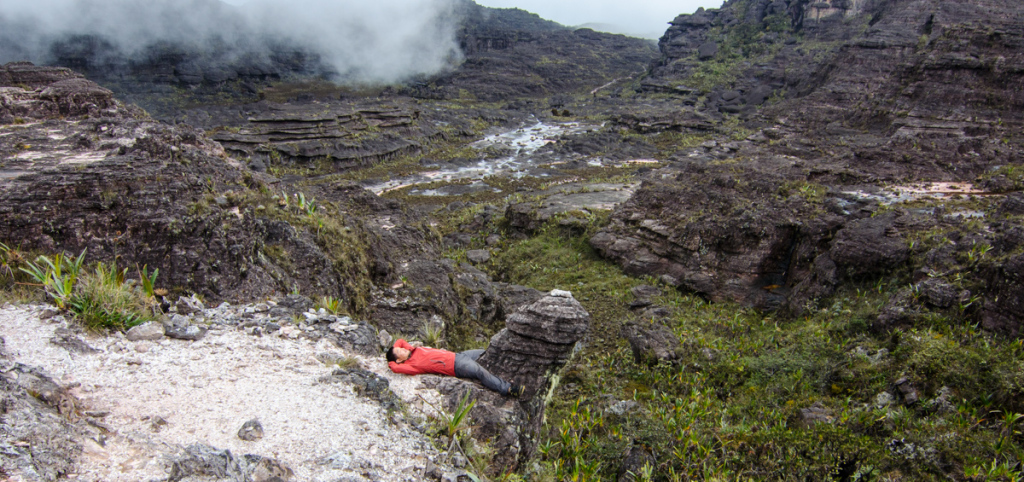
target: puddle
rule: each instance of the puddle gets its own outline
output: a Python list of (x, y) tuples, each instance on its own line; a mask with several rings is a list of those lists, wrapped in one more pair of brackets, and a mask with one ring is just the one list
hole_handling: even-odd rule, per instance
[(843, 193), (860, 199), (876, 201), (884, 205), (888, 205), (925, 199), (951, 199), (958, 196), (990, 196), (997, 195), (975, 188), (972, 183), (964, 182), (925, 182), (912, 184), (884, 187), (870, 192), (863, 190), (842, 191)]
[[(466, 185), (458, 186), (463, 190), (471, 186), (481, 189), (492, 189), (481, 181), (488, 176), (504, 175), (519, 178), (527, 176), (546, 177), (544, 172), (536, 170), (541, 164), (532, 157), (541, 147), (554, 142), (562, 135), (581, 133), (601, 126), (576, 123), (567, 123), (547, 124), (534, 119), (516, 129), (488, 136), (471, 144), (471, 147), (480, 151), (497, 149), (515, 152), (511, 155), (493, 159), (482, 159), (474, 163), (458, 166), (442, 166), (439, 170), (422, 173), (364, 186), (379, 195), (386, 192), (417, 185), (441, 181), (455, 181), (466, 180), (473, 181)], [(430, 189), (410, 192), (412, 194), (428, 196), (446, 195), (447, 189)], [(599, 160), (597, 165), (604, 165)]]
[(65, 157), (60, 164), (69, 164), (74, 165), (87, 164), (104, 160), (106, 157), (106, 152), (89, 152), (87, 153)]

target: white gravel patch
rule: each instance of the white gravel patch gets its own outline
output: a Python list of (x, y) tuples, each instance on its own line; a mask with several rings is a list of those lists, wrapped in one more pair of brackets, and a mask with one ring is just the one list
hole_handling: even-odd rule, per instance
[[(121, 335), (83, 337), (99, 354), (75, 354), (49, 342), (55, 329), (68, 325), (61, 316), (43, 322), (39, 316), (46, 307), (5, 305), (0, 311), (0, 335), (5, 339), (7, 352), (17, 362), (41, 368), (78, 398), (82, 412), (110, 412), (99, 420), (113, 431), (103, 440), (83, 439), (85, 450), (76, 470), (68, 479), (109, 482), (162, 480), (168, 476), (169, 458), (188, 445), (199, 443), (231, 451), (233, 455), (253, 454), (276, 459), (293, 470), (297, 481), (364, 480), (362, 474), (371, 472), (384, 481), (421, 480), (423, 467), (438, 456), (429, 439), (403, 422), (393, 423), (378, 403), (356, 395), (348, 384), (318, 382), (318, 378), (331, 374), (332, 368), (317, 360), (317, 355), (352, 356), (330, 343), (291, 338), (297, 333), (286, 329), (272, 335), (255, 337), (230, 326), (212, 329), (203, 340), (195, 342), (166, 339), (154, 342), (130, 342)], [(438, 407), (438, 392), (421, 388), (418, 378), (392, 374), (383, 360), (358, 357), (363, 367), (388, 378), (395, 393), (410, 405), (412, 414), (432, 410), (422, 399)], [(250, 443), (237, 438), (237, 431), (249, 420), (258, 418), (265, 430), (264, 439)]]

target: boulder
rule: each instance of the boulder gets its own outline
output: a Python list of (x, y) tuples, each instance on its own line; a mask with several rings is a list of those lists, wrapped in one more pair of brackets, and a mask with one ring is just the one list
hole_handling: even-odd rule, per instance
[(75, 461), (81, 456), (83, 434), (70, 420), (77, 418), (76, 401), (67, 391), (41, 370), (12, 362), (5, 355), (0, 357), (0, 396), (3, 400), (3, 428), (0, 432), (0, 446), (4, 447), (4, 456), (0, 458), (0, 471), (5, 474), (30, 474), (39, 480), (56, 480), (73, 471)]
[(718, 45), (714, 42), (708, 42), (703, 44), (698, 47), (698, 58), (701, 60), (705, 60), (713, 58), (717, 54), (718, 50)]
[(239, 430), (237, 434), (239, 439), (247, 441), (257, 441), (263, 438), (264, 434), (264, 430), (262, 425), (258, 419), (252, 419), (243, 424), (243, 425)]
[(659, 324), (651, 324), (625, 323), (620, 330), (620, 334), (629, 341), (635, 363), (653, 366), (663, 362), (674, 362), (678, 357), (678, 351), (680, 347), (680, 342), (677, 336), (666, 326)]
[(447, 378), (439, 380), (438, 388), (445, 397), (445, 410), (453, 411), (467, 393), (476, 403), (470, 414), (476, 426), (471, 434), (478, 443), (489, 443), (495, 452), (491, 467), (496, 471), (515, 470), (534, 453), (543, 418), (547, 395), (554, 389), (558, 372), (573, 354), (577, 344), (589, 330), (590, 314), (567, 292), (555, 292), (523, 308), (509, 316), (504, 329), (493, 337), (489, 347), (477, 361), (493, 374), (507, 381), (523, 385), (525, 394), (518, 400), (493, 392), (469, 381)]
[(165, 328), (163, 324), (159, 322), (148, 322), (143, 324), (133, 327), (126, 332), (126, 338), (131, 341), (153, 341), (161, 339), (165, 336)]

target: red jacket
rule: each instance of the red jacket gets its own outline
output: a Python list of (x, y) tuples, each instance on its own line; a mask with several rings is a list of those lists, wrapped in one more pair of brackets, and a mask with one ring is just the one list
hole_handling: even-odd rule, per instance
[(427, 374), (435, 374), (451, 376), (455, 376), (454, 365), (456, 353), (447, 350), (422, 347), (414, 347), (410, 345), (403, 339), (399, 339), (395, 342), (394, 347), (411, 350), (411, 354), (407, 360), (401, 363), (389, 362), (389, 367), (393, 372), (410, 375)]

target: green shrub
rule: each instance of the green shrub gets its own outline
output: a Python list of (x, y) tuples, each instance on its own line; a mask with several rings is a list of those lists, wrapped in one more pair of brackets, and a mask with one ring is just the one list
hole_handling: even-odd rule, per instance
[(68, 303), (70, 310), (75, 313), (76, 318), (88, 328), (94, 330), (124, 330), (153, 319), (152, 298), (146, 295), (142, 287), (135, 284), (133, 280), (126, 280), (127, 268), (119, 270), (113, 263), (108, 266), (103, 263), (98, 263), (94, 271), (85, 272), (80, 278)]
[(154, 306), (153, 289), (159, 269), (150, 274), (147, 266), (140, 269), (141, 287), (127, 277), (128, 268), (118, 269), (116, 263), (106, 264), (98, 262), (93, 270), (82, 271), (85, 253), (84, 249), (81, 254), (74, 258), (62, 253), (51, 257), (39, 256), (35, 263), (29, 262), (21, 270), (32, 277), (59, 308), (69, 310), (81, 324), (92, 330), (125, 330), (154, 318)]

